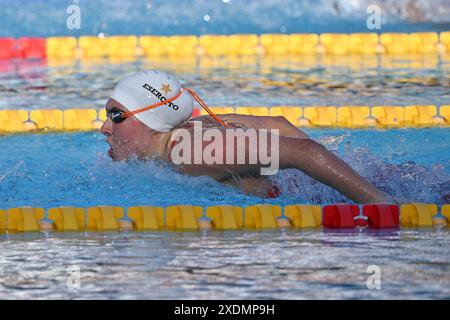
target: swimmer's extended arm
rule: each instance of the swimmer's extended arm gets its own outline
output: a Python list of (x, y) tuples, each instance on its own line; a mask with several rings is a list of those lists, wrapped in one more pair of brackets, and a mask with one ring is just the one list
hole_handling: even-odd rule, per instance
[(300, 139), (280, 137), (280, 166), (283, 168), (296, 168), (323, 183), (333, 188), (358, 203), (363, 203), (386, 202), (387, 198), (382, 192), (362, 177), (348, 165), (344, 161), (340, 159), (322, 145), (310, 139)]
[[(387, 198), (382, 192), (362, 177), (348, 165), (320, 144), (310, 139), (304, 139), (284, 137), (279, 137), (279, 164), (280, 168), (295, 168), (301, 170), (306, 174), (331, 187), (358, 203), (363, 203), (386, 202)], [(183, 173), (194, 175), (208, 175), (218, 180), (225, 180), (230, 179), (233, 175), (246, 176), (259, 176), (261, 167), (267, 167), (260, 164), (250, 164), (246, 161), (247, 164), (213, 164), (209, 165), (201, 164), (184, 164), (179, 167)], [(224, 149), (221, 156), (225, 159), (225, 155), (231, 150)], [(243, 151), (237, 150), (235, 145), (234, 155)], [(248, 159), (248, 147), (246, 150), (246, 159)]]

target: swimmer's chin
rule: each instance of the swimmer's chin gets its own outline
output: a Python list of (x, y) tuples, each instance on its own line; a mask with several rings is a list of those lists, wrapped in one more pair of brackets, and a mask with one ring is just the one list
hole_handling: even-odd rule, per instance
[(138, 162), (156, 160), (156, 157), (150, 156), (142, 157), (136, 154), (125, 155), (119, 154), (112, 148), (108, 150), (108, 155), (111, 159), (112, 161), (117, 162)]
[(118, 162), (126, 160), (126, 157), (123, 156), (119, 154), (112, 148), (110, 148), (107, 153), (107, 154), (111, 159), (112, 161), (117, 162)]

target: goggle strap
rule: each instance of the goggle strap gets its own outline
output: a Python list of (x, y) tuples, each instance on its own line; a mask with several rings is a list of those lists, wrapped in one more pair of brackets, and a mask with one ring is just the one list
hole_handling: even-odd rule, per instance
[(187, 88), (182, 88), (187, 91), (188, 91), (199, 104), (214, 120), (224, 127), (228, 127), (228, 125), (214, 114), (214, 112), (212, 112), (203, 100), (191, 89)]
[(212, 112), (203, 100), (192, 90), (188, 88), (182, 88), (179, 93), (172, 97), (165, 100), (152, 105), (131, 111), (126, 112), (122, 114), (122, 118), (127, 118), (138, 113), (139, 113), (150, 110), (157, 107), (161, 106), (173, 101), (179, 97), (182, 94), (183, 90), (189, 92), (192, 96), (203, 109), (205, 109), (208, 114), (217, 122), (224, 127), (229, 127), (226, 123), (219, 118)]
[(176, 99), (181, 95), (182, 91), (179, 92), (179, 93), (172, 97), (165, 100), (149, 106), (138, 109), (132, 111), (126, 112), (122, 115), (125, 118), (127, 118), (135, 114), (150, 110), (157, 107), (161, 106), (167, 103), (171, 102)]

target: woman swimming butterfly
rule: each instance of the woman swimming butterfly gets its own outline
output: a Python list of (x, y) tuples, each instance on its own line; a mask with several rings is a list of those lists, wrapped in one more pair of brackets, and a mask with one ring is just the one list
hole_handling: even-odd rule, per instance
[[(243, 191), (264, 197), (276, 197), (280, 191), (268, 178), (268, 159), (276, 163), (275, 174), (277, 168), (295, 168), (331, 187), (358, 203), (389, 203), (387, 196), (361, 176), (342, 160), (320, 144), (313, 140), (283, 117), (257, 116), (234, 114), (215, 115), (195, 92), (188, 88), (183, 88), (175, 76), (167, 72), (152, 70), (131, 74), (119, 81), (106, 104), (107, 119), (101, 129), (110, 147), (108, 154), (113, 160), (146, 159), (159, 159), (172, 164), (181, 173), (194, 176), (207, 175), (219, 181), (237, 186)], [(210, 114), (192, 118), (195, 100)], [(240, 138), (244, 143), (236, 143)]]

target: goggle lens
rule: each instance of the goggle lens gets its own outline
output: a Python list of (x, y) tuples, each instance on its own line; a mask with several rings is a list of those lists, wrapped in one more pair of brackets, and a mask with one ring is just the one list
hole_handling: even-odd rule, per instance
[(113, 108), (107, 112), (107, 117), (112, 121), (115, 123), (119, 123), (125, 120), (127, 118), (122, 115), (126, 112), (116, 108)]

